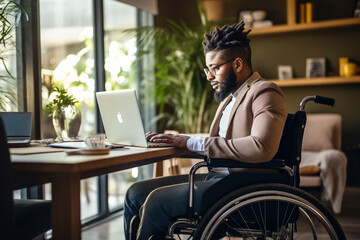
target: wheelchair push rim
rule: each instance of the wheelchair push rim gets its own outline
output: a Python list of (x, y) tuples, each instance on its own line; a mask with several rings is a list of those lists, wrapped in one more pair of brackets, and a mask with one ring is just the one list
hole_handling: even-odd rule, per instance
[[(330, 212), (316, 199), (309, 194), (303, 191), (287, 185), (279, 184), (259, 184), (240, 189), (226, 196), (211, 208), (200, 222), (198, 229), (194, 236), (194, 239), (222, 239), (230, 236), (241, 237), (245, 239), (345, 239), (345, 236), (339, 224)], [(303, 227), (307, 227), (304, 236)]]

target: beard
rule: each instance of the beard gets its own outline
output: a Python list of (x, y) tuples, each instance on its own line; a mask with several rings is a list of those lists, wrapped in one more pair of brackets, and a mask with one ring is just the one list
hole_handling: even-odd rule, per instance
[(217, 102), (221, 102), (222, 101), (231, 94), (234, 90), (236, 86), (236, 76), (233, 70), (225, 77), (225, 79), (223, 82), (219, 83), (220, 90), (218, 91), (215, 90), (214, 95), (214, 97)]

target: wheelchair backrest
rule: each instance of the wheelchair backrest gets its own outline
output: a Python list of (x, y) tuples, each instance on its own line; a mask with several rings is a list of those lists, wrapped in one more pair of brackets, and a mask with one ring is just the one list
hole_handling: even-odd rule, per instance
[(306, 121), (306, 113), (303, 111), (298, 111), (294, 114), (288, 114), (287, 118), (280, 143), (279, 148), (274, 158), (277, 159), (284, 159), (286, 163), (290, 167), (299, 166), (301, 159), (301, 154), (302, 142)]

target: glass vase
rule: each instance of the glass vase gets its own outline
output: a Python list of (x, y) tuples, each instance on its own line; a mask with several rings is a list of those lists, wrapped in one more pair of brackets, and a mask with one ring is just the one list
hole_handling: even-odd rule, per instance
[(74, 140), (78, 137), (78, 133), (80, 128), (81, 122), (81, 112), (77, 110), (75, 106), (68, 106), (64, 108), (63, 107), (62, 111), (58, 111), (54, 112), (52, 118), (54, 129), (57, 135), (58, 140), (61, 141), (65, 141)]

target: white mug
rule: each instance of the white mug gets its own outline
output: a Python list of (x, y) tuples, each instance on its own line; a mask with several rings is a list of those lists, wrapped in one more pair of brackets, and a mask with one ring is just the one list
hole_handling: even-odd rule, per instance
[(84, 140), (85, 143), (89, 149), (101, 149), (105, 148), (105, 134), (89, 134)]

